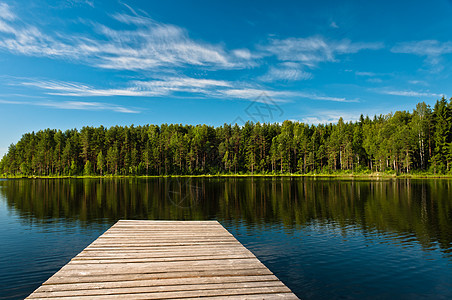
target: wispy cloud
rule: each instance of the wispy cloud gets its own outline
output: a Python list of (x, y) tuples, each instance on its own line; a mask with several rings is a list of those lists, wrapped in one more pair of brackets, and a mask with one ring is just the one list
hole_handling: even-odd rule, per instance
[(322, 124), (337, 123), (340, 118), (343, 118), (344, 122), (352, 121), (353, 122), (358, 120), (360, 116), (360, 113), (351, 112), (347, 111), (335, 111), (324, 110), (320, 111), (317, 111), (313, 114), (305, 116), (300, 119), (302, 123), (313, 124)]
[(241, 59), (249, 60), (253, 57), (252, 56), (251, 52), (247, 49), (236, 49), (232, 51), (233, 55)]
[[(358, 77), (362, 77), (365, 81), (372, 83), (383, 83), (381, 82), (386, 81), (390, 80), (393, 81), (396, 77), (395, 73), (387, 72), (381, 72), (361, 71), (354, 71), (354, 74)], [(346, 70), (346, 72), (353, 72), (352, 70)]]
[(407, 90), (380, 90), (379, 92), (383, 94), (399, 96), (414, 97), (442, 97), (443, 95), (444, 94), (440, 94), (428, 92), (422, 92)]
[(262, 95), (262, 93), (271, 98), (276, 102), (289, 102), (295, 101), (299, 99), (304, 99), (324, 101), (341, 102), (347, 103), (352, 102), (360, 102), (356, 99), (348, 99), (344, 97), (338, 97), (323, 95), (312, 93), (308, 93), (297, 91), (277, 91), (254, 88), (244, 88), (242, 89), (232, 89), (221, 91), (225, 96), (230, 97), (242, 99), (254, 100)]
[(222, 80), (205, 79), (201, 78), (202, 79), (187, 77), (168, 77), (162, 80), (144, 81), (134, 81), (134, 83), (140, 86), (147, 87), (151, 89), (158, 88), (162, 88), (170, 90), (178, 91), (182, 91), (194, 89), (198, 88), (223, 87), (231, 87), (232, 83), (228, 81)]
[(452, 42), (440, 42), (436, 40), (424, 40), (422, 41), (415, 41), (400, 43), (392, 48), (391, 51), (397, 53), (406, 53), (413, 54), (421, 56), (438, 56), (449, 53), (452, 53)]
[(307, 98), (315, 100), (327, 101), (340, 102), (352, 103), (359, 102), (359, 100), (357, 99), (348, 99), (344, 97), (338, 97), (324, 96), (313, 94), (301, 94), (300, 96), (304, 97), (302, 98)]
[(87, 5), (91, 7), (94, 7), (94, 0), (66, 0), (66, 2), (64, 2), (64, 5), (69, 6), (76, 6)]
[(31, 86), (50, 91), (46, 93), (50, 95), (86, 97), (89, 96), (152, 96), (158, 95), (150, 91), (143, 91), (136, 88), (112, 89), (97, 89), (91, 86), (83, 84), (70, 82), (52, 81), (30, 81), (28, 82), (23, 82), (22, 85)]
[(408, 83), (415, 85), (419, 85), (428, 86), (428, 83), (426, 81), (422, 80), (409, 80)]
[(223, 96), (227, 98), (238, 99), (243, 99), (254, 100), (260, 98), (262, 94), (266, 95), (268, 97), (272, 98), (273, 101), (278, 102), (284, 102), (288, 100), (286, 99), (295, 95), (293, 92), (283, 91), (275, 91), (266, 89), (252, 88), (237, 88), (235, 89), (230, 89), (224, 90), (220, 92)]
[[(44, 30), (17, 16), (7, 4), (0, 4), (0, 49), (21, 55), (47, 57), (61, 59), (105, 69), (142, 71), (147, 70), (162, 70), (173, 73), (177, 68), (194, 67), (211, 70), (224, 69), (240, 69), (252, 67), (263, 63), (262, 59), (275, 56), (279, 61), (275, 66), (270, 65), (267, 73), (258, 78), (264, 81), (292, 81), (309, 79), (313, 75), (302, 67), (313, 67), (322, 62), (336, 62), (340, 55), (355, 53), (364, 50), (376, 50), (383, 47), (383, 43), (369, 43), (355, 42), (345, 39), (336, 41), (317, 36), (302, 38), (272, 39), (265, 44), (257, 45), (253, 52), (245, 48), (228, 50), (225, 46), (192, 39), (187, 30), (176, 25), (159, 22), (145, 15), (140, 15), (132, 8), (124, 4), (128, 11), (109, 14), (111, 18), (120, 24), (123, 29), (87, 20), (83, 24), (91, 28), (76, 35), (68, 35), (63, 32)], [(100, 92), (106, 95), (119, 93), (115, 90), (105, 90)], [(125, 93), (139, 93), (139, 91), (129, 91)]]
[(186, 30), (174, 25), (161, 23), (144, 16), (117, 13), (112, 16), (116, 21), (132, 26), (131, 30), (117, 30), (101, 24), (88, 22), (102, 38), (96, 38), (92, 35), (82, 36), (69, 36), (59, 32), (52, 32), (44, 33), (38, 28), (23, 21), (18, 22), (17, 17), (6, 4), (1, 4), (0, 9), (0, 47), (11, 52), (31, 56), (43, 56), (64, 58), (96, 66), (102, 68), (124, 70), (143, 70), (163, 67), (198, 66), (227, 69), (245, 66), (250, 58), (249, 52), (243, 49), (228, 53), (222, 46), (196, 41), (190, 38)]
[(11, 11), (10, 7), (5, 3), (0, 3), (0, 19), (6, 20), (10, 21), (15, 19), (16, 18), (15, 14)]
[(143, 81), (134, 80), (128, 83), (128, 87), (119, 89), (99, 89), (82, 83), (72, 82), (66, 82), (50, 80), (34, 80), (30, 79), (22, 82), (21, 85), (34, 87), (45, 90), (47, 95), (86, 97), (130, 96), (133, 97), (143, 97), (141, 96), (154, 97), (172, 95), (176, 93), (186, 93), (197, 94), (203, 97), (237, 99), (242, 99), (253, 100), (259, 97), (263, 93), (276, 99), (275, 101), (284, 101), (280, 98), (287, 98), (296, 94), (292, 92), (278, 91), (274, 91), (257, 87), (243, 87), (243, 83), (209, 79), (200, 79), (188, 77), (165, 77), (160, 79)]
[(266, 74), (265, 74), (259, 78), (263, 81), (269, 82), (276, 81), (294, 81), (311, 79), (313, 76), (312, 74), (303, 70), (302, 66), (298, 63), (289, 62), (285, 62), (280, 64), (276, 66), (271, 66)]
[(377, 76), (377, 74), (372, 72), (367, 72), (357, 71), (356, 70), (355, 75), (359, 76), (370, 77)]
[(44, 102), (39, 104), (40, 106), (44, 106), (61, 109), (80, 110), (90, 110), (94, 111), (101, 110), (108, 110), (116, 112), (125, 113), (139, 113), (140, 111), (122, 106), (109, 103), (90, 102), (78, 101), (64, 101), (62, 102)]
[(204, 97), (205, 96), (218, 98), (225, 89), (233, 88), (236, 83), (222, 80), (205, 79), (201, 79), (186, 77), (167, 77), (159, 80), (141, 81), (133, 81), (132, 84), (142, 91), (147, 91), (155, 95), (171, 95), (175, 93), (189, 93)]
[(352, 42), (346, 39), (338, 41), (329, 41), (324, 38), (319, 36), (302, 38), (275, 39), (271, 40), (269, 44), (260, 46), (260, 50), (263, 51), (263, 55), (274, 55), (281, 61), (287, 61), (298, 62), (308, 66), (314, 66), (321, 62), (333, 62), (337, 60), (336, 56), (343, 54), (357, 53), (362, 50), (377, 50), (383, 47), (383, 43), (370, 43)]
[(45, 34), (35, 26), (27, 24), (18, 18), (18, 16), (12, 12), (11, 8), (6, 3), (0, 3), (0, 49), (6, 50), (16, 54), (31, 56), (78, 59), (87, 55), (93, 50), (82, 45), (74, 45), (74, 38), (63, 38), (64, 34), (55, 35), (55, 37)]
[(34, 102), (28, 101), (16, 101), (4, 100), (0, 99), (0, 104), (22, 105), (26, 105), (48, 107), (57, 109), (74, 110), (102, 111), (110, 111), (122, 113), (140, 113), (140, 111), (122, 106), (110, 103), (91, 102), (81, 101), (63, 101), (59, 102), (55, 101), (38, 101)]
[(395, 46), (391, 49), (392, 52), (397, 53), (414, 54), (412, 55), (422, 56), (426, 57), (425, 62), (433, 66), (435, 66), (439, 64), (441, 60), (441, 56), (443, 55), (452, 53), (452, 41), (445, 42), (441, 42), (436, 40), (423, 40), (421, 41), (413, 41), (400, 43)]
[(141, 97), (154, 97), (168, 95), (177, 92), (187, 92), (208, 95), (217, 95), (220, 93), (216, 90), (232, 87), (232, 83), (227, 81), (208, 79), (199, 79), (187, 77), (167, 77), (165, 78), (156, 80), (140, 81), (135, 80), (128, 83), (128, 87), (111, 89), (98, 88), (81, 83), (73, 82), (67, 82), (51, 80), (33, 80), (31, 79), (21, 82), (20, 85), (34, 87), (45, 90), (47, 95), (84, 97), (103, 97), (118, 96)]
[(369, 78), (368, 77), (367, 82), (376, 83), (382, 83), (383, 81), (382, 79), (378, 78)]
[(236, 67), (238, 63), (221, 47), (200, 42), (196, 42), (189, 38), (187, 32), (183, 29), (174, 25), (159, 23), (148, 18), (118, 14), (115, 18), (121, 22), (138, 26), (133, 30), (115, 30), (101, 25), (97, 25), (99, 31), (111, 40), (105, 44), (99, 41), (93, 42), (96, 51), (99, 51), (98, 57), (100, 61), (97, 66), (104, 68), (137, 70), (135, 69), (150, 69), (162, 66), (180, 66), (187, 65), (226, 68), (231, 68)]
[(144, 81), (129, 81), (128, 87), (117, 89), (101, 89), (81, 83), (56, 81), (52, 80), (28, 80), (24, 81), (19, 85), (30, 86), (45, 90), (47, 95), (60, 96), (85, 97), (107, 97), (111, 96), (148, 97), (159, 97), (169, 95), (175, 95), (175, 93), (185, 93), (196, 94), (201, 97), (206, 97), (218, 99), (241, 99), (254, 101), (264, 94), (276, 102), (282, 102), (295, 101), (299, 99), (303, 99), (338, 102), (359, 102), (359, 100), (318, 94), (310, 92), (273, 90), (259, 86), (229, 81), (209, 79), (202, 79), (187, 77), (164, 77), (166, 78)]

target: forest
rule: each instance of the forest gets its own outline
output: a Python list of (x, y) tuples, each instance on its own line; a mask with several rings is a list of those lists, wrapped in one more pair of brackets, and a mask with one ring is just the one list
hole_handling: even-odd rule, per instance
[(16, 144), (12, 144), (0, 162), (0, 173), (4, 176), (47, 176), (164, 175), (241, 174), (344, 174), (381, 172), (387, 174), (452, 174), (452, 98), (448, 100), (443, 97), (431, 107), (424, 102), (418, 103), (413, 111), (399, 111), (371, 118), (361, 115), (357, 122), (345, 122), (341, 117), (337, 123), (312, 125), (290, 121), (279, 123), (259, 123), (247, 122), (243, 126), (228, 124), (221, 126), (169, 124), (136, 126), (89, 127), (67, 130), (47, 129), (24, 134)]

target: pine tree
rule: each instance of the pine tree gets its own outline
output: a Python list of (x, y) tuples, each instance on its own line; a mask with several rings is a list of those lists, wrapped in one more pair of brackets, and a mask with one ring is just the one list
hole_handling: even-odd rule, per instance
[(101, 176), (103, 175), (103, 171), (105, 167), (105, 160), (101, 150), (98, 154), (97, 157), (97, 169), (100, 173), (100, 177)]

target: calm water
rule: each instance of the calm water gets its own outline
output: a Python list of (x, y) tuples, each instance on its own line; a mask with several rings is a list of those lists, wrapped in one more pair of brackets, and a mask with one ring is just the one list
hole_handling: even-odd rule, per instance
[(280, 178), (168, 179), (74, 180), (0, 180), (0, 299), (20, 299), (25, 297), (119, 219), (218, 220), (302, 299), (360, 299), (364, 298), (385, 299), (389, 298), (408, 299), (452, 299), (452, 180), (394, 180), (374, 181)]

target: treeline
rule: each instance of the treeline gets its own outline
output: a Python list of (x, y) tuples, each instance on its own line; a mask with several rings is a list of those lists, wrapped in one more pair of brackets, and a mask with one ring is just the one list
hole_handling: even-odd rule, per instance
[(12, 144), (0, 163), (0, 173), (6, 175), (42, 176), (49, 175), (154, 175), (177, 174), (233, 174), (332, 173), (345, 170), (349, 172), (372, 172), (407, 173), (422, 171), (438, 174), (451, 173), (452, 151), (452, 97), (448, 102), (444, 97), (431, 108), (423, 102), (418, 104), (413, 112), (401, 111), (371, 118), (362, 116), (355, 122), (344, 122), (341, 117), (337, 124), (310, 125), (298, 122), (285, 121), (281, 124), (254, 123), (248, 122), (242, 126), (226, 124), (220, 126), (167, 124), (123, 127), (84, 127), (79, 131), (75, 129), (65, 131), (50, 129), (24, 134), (17, 144)]

